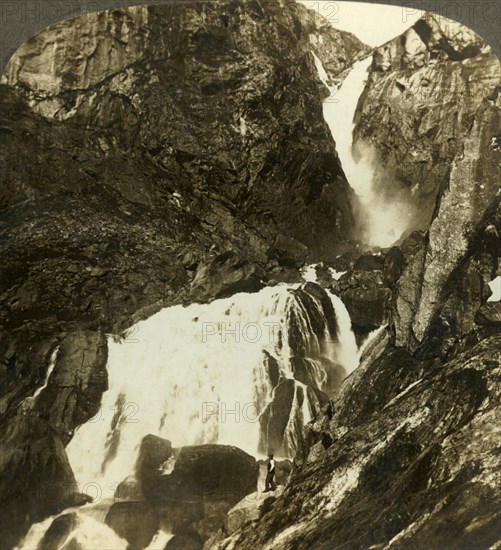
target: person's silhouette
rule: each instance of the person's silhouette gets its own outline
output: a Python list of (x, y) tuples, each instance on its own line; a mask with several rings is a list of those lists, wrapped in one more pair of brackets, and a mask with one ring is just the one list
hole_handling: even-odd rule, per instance
[(271, 452), (268, 456), (267, 473), (265, 481), (265, 492), (273, 491), (276, 489), (275, 478), (275, 461)]

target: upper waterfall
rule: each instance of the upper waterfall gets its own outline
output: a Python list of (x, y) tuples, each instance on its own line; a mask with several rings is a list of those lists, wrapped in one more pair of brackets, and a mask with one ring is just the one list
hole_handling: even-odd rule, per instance
[(368, 77), (368, 70), (372, 62), (372, 56), (368, 56), (354, 64), (339, 87), (330, 85), (324, 68), (319, 58), (313, 53), (320, 80), (328, 87), (330, 94), (323, 102), (323, 115), (334, 139), (344, 172), (349, 183), (359, 198), (360, 210), (357, 215), (361, 226), (361, 238), (368, 245), (385, 247), (390, 246), (397, 241), (410, 224), (410, 214), (405, 206), (395, 197), (386, 196), (376, 185), (374, 165), (375, 157), (373, 148), (369, 142), (361, 141), (354, 143), (353, 138), (356, 111), (360, 96), (364, 90)]

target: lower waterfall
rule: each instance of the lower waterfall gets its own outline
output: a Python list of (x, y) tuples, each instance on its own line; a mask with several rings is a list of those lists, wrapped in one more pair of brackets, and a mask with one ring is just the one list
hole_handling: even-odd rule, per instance
[[(92, 498), (93, 504), (63, 512), (77, 514), (79, 526), (72, 534), (97, 549), (126, 547), (126, 543), (103, 523), (106, 512), (113, 502), (117, 486), (134, 472), (139, 447), (144, 436), (151, 434), (170, 440), (174, 447), (212, 443), (233, 445), (260, 459), (272, 449), (278, 458), (292, 458), (296, 452), (303, 428), (358, 363), (359, 355), (348, 312), (339, 298), (312, 282), (302, 284), (267, 287), (254, 294), (241, 293), (211, 303), (169, 307), (130, 328), (125, 336), (108, 336), (108, 364), (109, 388), (103, 395), (100, 410), (96, 416), (78, 428), (66, 450), (80, 491)], [(36, 548), (55, 517), (32, 526), (21, 548)], [(155, 539), (162, 546), (169, 535), (160, 531), (149, 547), (155, 549)], [(276, 417), (285, 415), (288, 420), (277, 436)]]
[[(79, 485), (98, 483), (103, 497), (112, 497), (118, 483), (132, 473), (142, 437), (150, 433), (169, 439), (175, 447), (207, 443), (234, 444), (255, 457), (260, 455), (261, 426), (259, 418), (273, 401), (275, 387), (288, 378), (307, 395), (301, 408), (291, 405), (291, 425), (299, 418), (299, 425), (305, 425), (320, 406), (316, 394), (308, 389), (331, 391), (332, 370), (344, 369), (343, 377), (356, 366), (357, 352), (348, 314), (338, 297), (332, 296), (330, 305), (324, 300), (330, 296), (311, 282), (301, 288), (284, 285), (266, 288), (255, 294), (239, 294), (207, 304), (196, 304), (166, 308), (130, 329), (128, 336), (120, 340), (110, 336), (108, 340), (109, 354), (108, 360), (109, 390), (103, 394), (101, 409), (96, 416), (77, 430), (66, 450)], [(295, 450), (293, 444), (288, 444), (288, 452), (278, 453), (290, 458)], [(293, 436), (285, 430), (283, 436), (293, 441)]]

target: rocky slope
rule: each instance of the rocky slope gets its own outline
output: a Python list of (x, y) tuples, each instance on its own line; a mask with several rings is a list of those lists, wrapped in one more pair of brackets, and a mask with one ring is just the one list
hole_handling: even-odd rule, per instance
[[(220, 530), (217, 548), (282, 548), (286, 549), (331, 548), (492, 548), (501, 539), (499, 426), (501, 421), (501, 335), (499, 321), (500, 302), (485, 303), (491, 292), (486, 284), (501, 273), (501, 220), (499, 168), (501, 153), (496, 141), (501, 129), (501, 99), (499, 78), (493, 81), (492, 65), (487, 64), (483, 84), (491, 83), (475, 100), (476, 107), (464, 136), (458, 142), (449, 171), (438, 182), (438, 198), (429, 230), (411, 234), (401, 245), (371, 259), (358, 260), (356, 267), (332, 287), (345, 294), (350, 284), (385, 287), (391, 290), (389, 325), (366, 350), (361, 366), (344, 382), (340, 393), (331, 400), (304, 433), (304, 448), (297, 455), (295, 469), (288, 487), (270, 506), (233, 533)], [(375, 129), (374, 141), (398, 143), (398, 137), (385, 126)], [(385, 77), (388, 82), (413, 69), (399, 63), (397, 67), (388, 67)], [(470, 46), (454, 47), (469, 59), (479, 53), (474, 39)], [(446, 113), (449, 106), (449, 88), (442, 89)], [(415, 147), (428, 146), (427, 136), (414, 142)], [(466, 61), (455, 59), (442, 62), (461, 64)], [(370, 299), (366, 297), (366, 313), (371, 311)], [(365, 96), (376, 93), (369, 85)], [(405, 44), (405, 40), (395, 40), (392, 44)]]
[(462, 149), (464, 139), (472, 126), (477, 110), (485, 99), (493, 93), (501, 78), (500, 61), (477, 34), (456, 22), (428, 13), (402, 35), (375, 49), (368, 81), (359, 103), (354, 134), (359, 143), (361, 154), (368, 154), (363, 145), (369, 144), (374, 155), (375, 180), (380, 192), (413, 208), (409, 211), (412, 217), (411, 228), (425, 229), (430, 223), (437, 197), (447, 184), (453, 160)]
[[(353, 224), (349, 190), (327, 126), (323, 121), (321, 102), (326, 90), (319, 81), (311, 51), (310, 33), (325, 33), (305, 23), (304, 9), (292, 2), (199, 2), (98, 12), (54, 25), (26, 42), (12, 58), (1, 81), (1, 151), (0, 230), (2, 269), (0, 293), (0, 405), (3, 448), (1, 482), (2, 529), (8, 547), (31, 523), (69, 503), (33, 498), (42, 487), (41, 463), (52, 472), (51, 483), (73, 483), (63, 448), (75, 426), (91, 417), (106, 385), (104, 332), (119, 333), (134, 321), (150, 315), (165, 305), (209, 300), (241, 290), (254, 291), (268, 281), (297, 277), (297, 269), (308, 256), (332, 248), (349, 235)], [(365, 46), (347, 34), (325, 34), (331, 57), (340, 71)], [(49, 385), (36, 398), (30, 399), (45, 382), (51, 355), (60, 346)], [(19, 502), (12, 504), (12, 494), (20, 494)]]

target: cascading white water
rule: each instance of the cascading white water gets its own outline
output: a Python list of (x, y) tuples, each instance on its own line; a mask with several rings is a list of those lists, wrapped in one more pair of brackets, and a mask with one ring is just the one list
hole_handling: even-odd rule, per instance
[(56, 362), (57, 357), (59, 350), (59, 346), (57, 346), (52, 353), (50, 358), (48, 367), (45, 376), (44, 383), (35, 391), (33, 395), (26, 398), (22, 401), (21, 408), (26, 409), (32, 408), (41, 393), (47, 386), (51, 375), (54, 369)]
[[(267, 366), (267, 356), (275, 359), (282, 378), (295, 378), (291, 368), (288, 332), (291, 314), (294, 318), (297, 329), (309, 343), (307, 348), (319, 356), (326, 350), (323, 340), (329, 340), (328, 334), (318, 336), (313, 329), (307, 310), (291, 291), (295, 287), (281, 285), (266, 288), (255, 294), (239, 294), (207, 304), (196, 304), (167, 308), (134, 326), (124, 340), (108, 339), (109, 353), (108, 362), (109, 390), (104, 394), (100, 411), (96, 417), (78, 429), (67, 448), (68, 456), (80, 487), (97, 482), (102, 492), (100, 497), (111, 497), (118, 484), (133, 472), (140, 442), (145, 435), (152, 434), (171, 440), (174, 446), (208, 443), (233, 444), (257, 457), (260, 437), (259, 416), (273, 397), (273, 388)], [(338, 320), (340, 342), (330, 349), (333, 362), (345, 364), (347, 372), (353, 369), (354, 340), (345, 308), (334, 296), (333, 302)], [(325, 364), (309, 358), (316, 384), (320, 389), (326, 376)], [(311, 419), (313, 404), (305, 400), (300, 410), (302, 425)], [(321, 314), (321, 304), (309, 297)], [(284, 437), (294, 438), (286, 431)]]
[[(127, 541), (118, 536), (112, 529), (102, 522), (97, 521), (83, 512), (75, 509), (69, 509), (64, 512), (65, 514), (72, 513), (76, 515), (78, 524), (73, 530), (69, 531), (65, 540), (60, 540), (57, 548), (66, 548), (70, 549), (82, 548), (86, 550), (126, 550), (128, 547)], [(26, 536), (22, 543), (18, 548), (21, 550), (35, 550), (39, 548), (45, 534), (56, 517), (52, 516), (41, 522), (33, 525)], [(159, 550), (164, 547), (155, 547)], [(46, 547), (55, 548), (52, 545)]]
[(501, 276), (498, 276), (495, 278), (490, 282), (488, 284), (492, 293), (490, 297), (489, 297), (487, 301), (489, 302), (493, 302), (500, 301), (501, 299)]
[(367, 245), (386, 247), (392, 245), (410, 225), (411, 217), (410, 207), (395, 197), (383, 196), (375, 187), (375, 153), (370, 143), (358, 141), (356, 145), (358, 156), (354, 155), (353, 140), (354, 122), (357, 105), (368, 78), (368, 70), (372, 61), (372, 55), (355, 63), (340, 86), (331, 86), (326, 73), (319, 58), (313, 54), (320, 79), (328, 87), (330, 94), (323, 104), (323, 115), (334, 139), (344, 172), (350, 185), (358, 196), (361, 210), (359, 216), (364, 225), (363, 238)]

